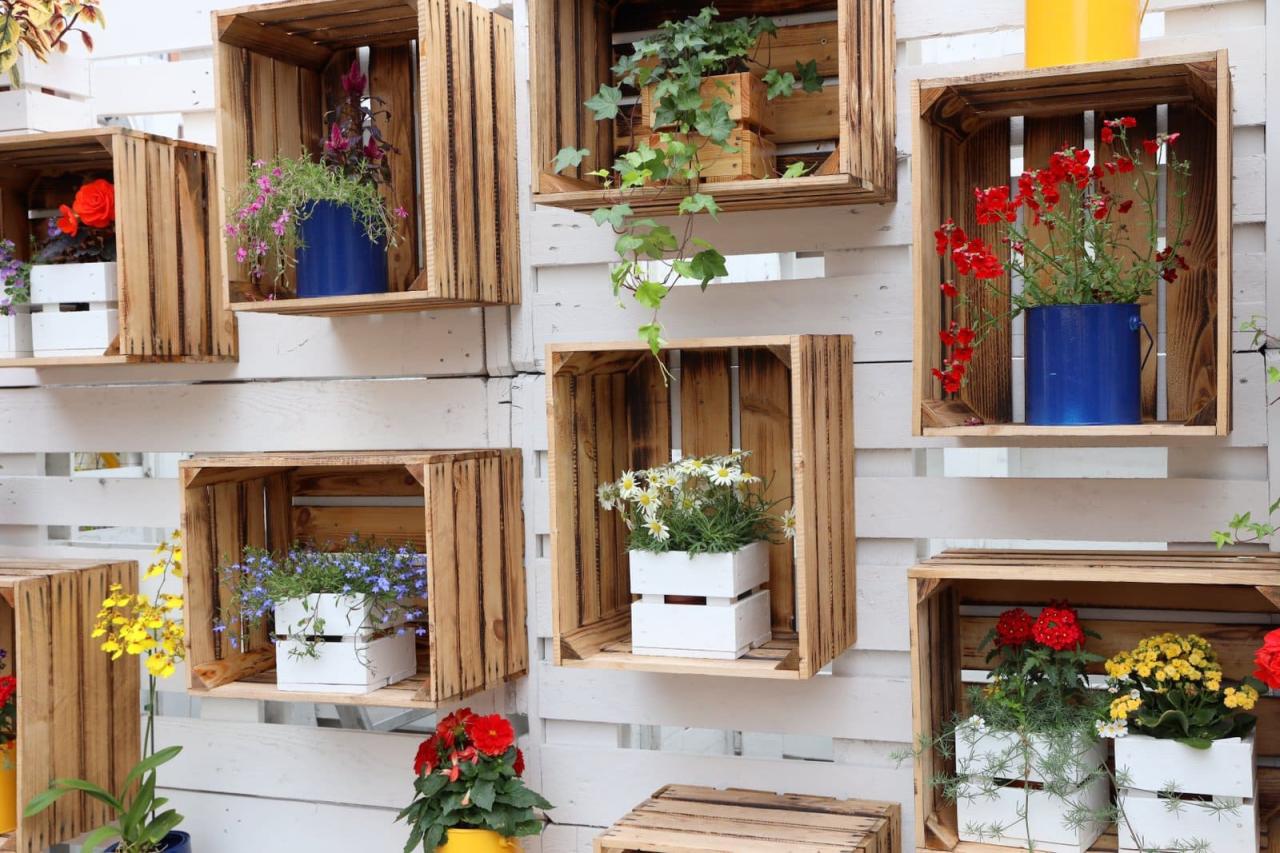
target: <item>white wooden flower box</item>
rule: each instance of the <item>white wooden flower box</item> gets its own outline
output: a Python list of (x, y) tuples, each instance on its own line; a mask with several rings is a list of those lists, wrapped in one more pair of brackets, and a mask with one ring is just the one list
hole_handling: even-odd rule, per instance
[[(771, 639), (769, 590), (756, 589), (769, 580), (768, 543), (758, 542), (732, 553), (690, 555), (686, 552), (651, 553), (632, 550), (630, 557), (630, 591), (643, 597), (632, 605), (632, 652), (638, 655), (647, 655), (735, 659)], [(666, 596), (705, 597), (706, 603), (667, 603)]]
[(101, 356), (116, 339), (119, 326), (117, 284), (117, 263), (110, 262), (77, 264), (41, 264), (33, 266), (31, 271), (32, 347), (35, 357), (78, 356)]
[[(1033, 756), (1028, 767), (1024, 766), (1025, 755), (1017, 736), (1007, 732), (981, 731), (964, 726), (956, 734), (956, 764), (959, 775), (982, 776), (983, 781), (962, 786), (956, 809), (961, 840), (1027, 849), (1029, 833), (1036, 850), (1046, 853), (1084, 853), (1106, 829), (1103, 820), (1072, 824), (1072, 811), (1101, 814), (1109, 801), (1109, 778), (1104, 774), (1088, 779), (1106, 759), (1106, 743), (1098, 741), (1081, 742), (1073, 754), (1071, 777), (1082, 782), (1064, 796), (1043, 789), (1042, 761), (1052, 750), (1042, 738), (1033, 736), (1029, 744)], [(1010, 784), (989, 790), (988, 776)]]
[[(1253, 735), (1216, 741), (1205, 751), (1172, 741), (1134, 734), (1115, 740), (1115, 764), (1118, 778), (1125, 783), (1117, 795), (1123, 810), (1123, 823), (1119, 828), (1119, 851), (1166, 849), (1196, 839), (1208, 842), (1210, 851), (1251, 850), (1258, 848), (1257, 790), (1255, 740)], [(1165, 791), (1176, 790), (1181, 802), (1173, 803)]]
[(4, 359), (32, 357), (31, 316), (27, 304), (16, 304), (10, 306), (8, 315), (0, 315), (0, 358)]
[[(411, 629), (401, 627), (406, 619), (403, 613), (375, 615), (364, 597), (320, 594), (281, 603), (275, 610), (277, 688), (283, 691), (365, 694), (408, 678), (417, 673), (415, 634)], [(314, 647), (314, 654), (307, 653), (308, 640)], [(386, 636), (378, 636), (379, 631), (391, 631)]]

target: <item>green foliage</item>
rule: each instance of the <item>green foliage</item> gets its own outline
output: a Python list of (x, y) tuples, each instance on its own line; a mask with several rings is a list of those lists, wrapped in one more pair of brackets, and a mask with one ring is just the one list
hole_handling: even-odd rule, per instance
[[(731, 141), (736, 128), (722, 84), (704, 92), (704, 81), (715, 76), (744, 72), (760, 73), (769, 100), (790, 96), (798, 89), (816, 93), (823, 85), (815, 60), (796, 63), (794, 70), (775, 69), (756, 59), (762, 37), (777, 33), (777, 24), (769, 18), (745, 17), (722, 21), (712, 5), (683, 20), (664, 22), (656, 33), (635, 43), (633, 52), (621, 57), (613, 68), (616, 84), (604, 84), (585, 104), (599, 121), (612, 122), (619, 116), (625, 89), (651, 89), (654, 128), (662, 129), (652, 137), (639, 138), (632, 149), (621, 154), (611, 167), (590, 173), (619, 195), (616, 203), (596, 210), (593, 217), (598, 225), (607, 224), (621, 235), (616, 247), (620, 260), (612, 276), (612, 289), (621, 306), (623, 290), (653, 316), (637, 330), (656, 355), (662, 347), (662, 326), (658, 318), (663, 300), (681, 280), (693, 280), (704, 290), (712, 280), (727, 273), (723, 256), (708, 244), (694, 255), (692, 217), (703, 213), (715, 218), (721, 209), (701, 181), (703, 146), (712, 145), (730, 153), (738, 151)], [(678, 237), (672, 228), (647, 219), (628, 221), (633, 209), (624, 201), (633, 192), (675, 186), (683, 195), (677, 207), (680, 216), (690, 218)], [(556, 173), (580, 166), (591, 151), (572, 147), (560, 150), (552, 162)], [(804, 163), (791, 164), (782, 177), (790, 179), (804, 175)]]
[(596, 495), (602, 508), (622, 512), (629, 531), (629, 549), (649, 552), (731, 553), (758, 541), (773, 541), (780, 533), (789, 538), (794, 534), (794, 514), (789, 511), (780, 518), (772, 513), (778, 502), (767, 501), (762, 494), (768, 489), (759, 478), (744, 470), (743, 465), (750, 453), (740, 451), (724, 456), (689, 457), (655, 468), (625, 473), (616, 481), (600, 485)]
[(44, 811), (65, 794), (80, 792), (106, 805), (116, 816), (115, 823), (100, 827), (85, 840), (84, 849), (91, 850), (112, 839), (118, 839), (118, 853), (155, 853), (163, 849), (161, 845), (166, 836), (182, 822), (183, 816), (171, 808), (161, 811), (168, 802), (167, 798), (156, 796), (156, 770), (182, 752), (179, 745), (159, 750), (143, 759), (130, 770), (119, 794), (113, 794), (97, 785), (80, 779), (56, 779), (47, 790), (34, 797), (24, 809), (24, 817), (32, 817)]

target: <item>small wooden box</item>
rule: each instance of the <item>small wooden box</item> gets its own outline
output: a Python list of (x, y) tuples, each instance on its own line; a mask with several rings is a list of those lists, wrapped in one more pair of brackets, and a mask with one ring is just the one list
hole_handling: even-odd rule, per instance
[(384, 137), (397, 149), (389, 158), (392, 182), (387, 203), (406, 209), (400, 245), (388, 254), (388, 293), (296, 299), (287, 292), (274, 292), (269, 281), (257, 288), (229, 248), (226, 255), (228, 300), (234, 310), (329, 315), (519, 303), (520, 293), (514, 45), (511, 21), (467, 0), (289, 0), (216, 12), (214, 54), (224, 223), (233, 200), (246, 182), (250, 161), (283, 156), (319, 155), (330, 112), (342, 95), (340, 80), (361, 48), (368, 48), (369, 86)]
[(798, 853), (899, 853), (902, 840), (900, 804), (736, 789), (721, 790), (685, 785), (666, 785), (594, 840), (594, 853), (739, 853)]
[[(549, 458), (552, 521), (554, 654), (558, 665), (788, 679), (809, 678), (854, 643), (856, 618), (853, 497), (852, 337), (815, 335), (675, 341), (663, 353), (679, 379), (665, 387), (657, 360), (643, 343), (553, 344), (548, 348)], [(684, 456), (724, 453), (736, 447), (753, 451), (747, 467), (769, 483), (768, 499), (792, 499), (798, 520), (797, 539), (770, 547), (769, 582), (773, 641), (735, 660), (642, 656), (631, 653), (631, 591), (625, 527), (620, 514), (598, 508), (596, 487), (626, 470), (668, 463), (677, 449)], [(674, 429), (672, 411), (682, 413)]]
[[(777, 0), (720, 7), (723, 20), (741, 15), (784, 16), (799, 11), (816, 14), (817, 21), (782, 25), (777, 36), (766, 36), (758, 47), (758, 57), (783, 71), (792, 70), (795, 62), (813, 60), (828, 84), (820, 93), (798, 93), (769, 102), (764, 140), (774, 145), (800, 145), (821, 153), (803, 158), (814, 170), (801, 178), (785, 179), (774, 176), (785, 164), (752, 173), (752, 178), (718, 183), (713, 193), (721, 208), (732, 211), (887, 202), (897, 198), (897, 168), (895, 144), (895, 48), (893, 0), (819, 0), (802, 6)], [(582, 3), (577, 0), (530, 0), (529, 11), (532, 78), (534, 202), (585, 212), (614, 204), (617, 190), (604, 190), (591, 171), (612, 166), (617, 149), (650, 130), (641, 107), (626, 111), (618, 123), (598, 122), (584, 103), (605, 83), (613, 83), (610, 69), (629, 45), (613, 43), (616, 35), (627, 34), (627, 43), (667, 21), (695, 14), (701, 6), (624, 0), (612, 3)], [(641, 215), (675, 214), (681, 196), (657, 186), (627, 194), (627, 202)], [(567, 146), (592, 152), (578, 168), (554, 174), (552, 163), (558, 151)]]
[[(0, 674), (18, 676), (17, 722), (18, 810), (59, 778), (84, 778), (118, 793), (128, 772), (140, 758), (141, 668), (137, 657), (126, 657), (113, 662), (99, 647), (102, 640), (90, 638), (96, 615), (110, 585), (117, 582), (128, 592), (138, 591), (137, 562), (104, 563), (81, 560), (53, 560), (0, 558), (0, 645), (9, 655)], [(17, 832), (0, 838), (1, 849), (37, 853), (66, 842), (115, 818), (103, 805), (81, 794), (62, 797), (49, 809), (31, 818), (20, 817)]]
[[(1253, 655), (1267, 632), (1274, 628), (1280, 606), (1280, 556), (1205, 552), (1078, 552), (949, 550), (908, 571), (914, 736), (935, 735), (963, 709), (967, 680), (977, 684), (988, 668), (979, 645), (1002, 609), (1020, 606), (1035, 609), (1060, 599), (1082, 609), (1083, 626), (1102, 635), (1087, 641), (1086, 650), (1105, 657), (1133, 648), (1143, 637), (1168, 631), (1200, 634), (1212, 643), (1228, 680), (1242, 678), (1254, 672)], [(953, 753), (934, 750), (920, 752), (915, 759), (916, 850), (988, 853), (990, 845), (961, 840), (956, 808), (929, 782), (939, 774), (954, 772)], [(1257, 749), (1259, 756), (1280, 757), (1280, 699), (1264, 697), (1253, 711), (1258, 716)], [(1280, 772), (1264, 766), (1259, 771), (1262, 815), (1277, 815)], [(1118, 847), (1113, 826), (1089, 850), (1114, 851)], [(1269, 850), (1265, 839), (1280, 830), (1280, 817), (1269, 830), (1264, 824), (1263, 852)], [(1134, 611), (1156, 611), (1147, 620)]]
[[(915, 336), (913, 434), (929, 436), (1225, 436), (1231, 428), (1232, 240), (1232, 100), (1227, 52), (1219, 52), (915, 81), (912, 85)], [(1142, 376), (1142, 424), (1071, 427), (1032, 426), (1014, 421), (1013, 323), (1009, 320), (987, 333), (969, 365), (967, 383), (958, 395), (945, 395), (931, 370), (942, 367), (943, 349), (937, 334), (954, 319), (938, 285), (951, 277), (934, 249), (933, 232), (948, 218), (993, 247), (1004, 261), (1010, 249), (1000, 243), (999, 226), (976, 224), (973, 188), (1010, 184), (1012, 156), (1011, 122), (1021, 116), (1024, 140), (1020, 155), (1026, 168), (1040, 168), (1066, 143), (1083, 147), (1086, 118), (1134, 116), (1139, 125), (1128, 133), (1134, 146), (1155, 135), (1157, 107), (1167, 106), (1167, 130), (1181, 132), (1175, 153), (1190, 162), (1186, 259), (1192, 268), (1165, 288), (1166, 320), (1161, 326), (1156, 296), (1143, 303), (1142, 316), (1151, 333), (1165, 339), (1166, 417), (1158, 420), (1158, 354), (1147, 359)], [(978, 311), (1008, 312), (1010, 283), (1007, 275), (994, 282), (1005, 293), (996, 293), (966, 276), (957, 283)], [(1148, 232), (1136, 203), (1125, 224), (1145, 242)]]
[(214, 185), (215, 157), (214, 148), (117, 128), (102, 128), (82, 131), (0, 137), (0, 159), (6, 166), (6, 178), (0, 182), (0, 236), (11, 239), (25, 258), (37, 229), (45, 229), (45, 219), (29, 219), (29, 211), (55, 209), (61, 204), (69, 204), (85, 178), (104, 177), (114, 183), (119, 301), (118, 333), (105, 343), (95, 339), (80, 347), (61, 347), (90, 353), (0, 360), (0, 367), (34, 367), (69, 364), (94, 365), (134, 362), (191, 362), (233, 360), (238, 356), (235, 324), (223, 296), (216, 190)]
[[(429, 708), (503, 684), (527, 672), (521, 456), (519, 450), (494, 450), (252, 454), (197, 457), (182, 463), (183, 522), (187, 555), (186, 600), (191, 692), (219, 697)], [(276, 687), (275, 652), (264, 626), (236, 648), (214, 629), (220, 603), (231, 595), (220, 583), (219, 566), (237, 562), (245, 546), (252, 545), (279, 553), (297, 541), (319, 547), (345, 543), (352, 535), (393, 546), (411, 543), (427, 557), (428, 585), (424, 636), (418, 643), (418, 675), (364, 695), (283, 692)]]

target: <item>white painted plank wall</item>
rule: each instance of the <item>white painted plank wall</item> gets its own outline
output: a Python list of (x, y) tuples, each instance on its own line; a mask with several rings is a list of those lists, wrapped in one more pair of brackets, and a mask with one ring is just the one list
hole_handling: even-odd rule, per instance
[[(518, 49), (525, 304), (517, 308), (335, 320), (256, 316), (242, 319), (240, 364), (0, 371), (0, 445), (6, 454), (64, 453), (83, 450), (228, 451), (517, 445), (525, 451), (531, 678), (476, 703), (528, 715), (530, 774), (558, 807), (555, 826), (530, 851), (585, 853), (595, 832), (663, 782), (690, 782), (902, 800), (910, 827), (911, 775), (887, 756), (911, 739), (904, 574), (938, 539), (1202, 543), (1232, 510), (1261, 510), (1280, 489), (1280, 475), (1268, 475), (1272, 431), (1261, 355), (1243, 352), (1235, 359), (1235, 432), (1226, 439), (1174, 441), (1126, 466), (1114, 459), (1132, 440), (1102, 454), (1078, 441), (1034, 442), (1035, 462), (1001, 476), (940, 477), (939, 455), (955, 441), (910, 439), (910, 145), (905, 82), (913, 78), (1020, 66), (1020, 55), (978, 55), (1022, 25), (1022, 0), (972, 0), (962, 10), (930, 0), (897, 0), (900, 204), (727, 216), (705, 233), (733, 252), (806, 251), (824, 255), (824, 278), (724, 285), (676, 294), (667, 315), (672, 335), (847, 331), (855, 336), (859, 643), (818, 680), (796, 684), (557, 669), (545, 661), (551, 622), (542, 350), (549, 341), (630, 337), (639, 313), (617, 311), (606, 286), (612, 239), (582, 216), (530, 205), (527, 8), (514, 3)], [(253, 850), (267, 834), (281, 851), (398, 851), (404, 830), (390, 821), (406, 799), (413, 736), (262, 723), (259, 709), (221, 706), (201, 718), (165, 717), (161, 737), (187, 749), (163, 777), (206, 853)], [(1268, 12), (1280, 16), (1280, 0), (1154, 0), (1164, 33), (1143, 44), (1146, 55), (1229, 47), (1236, 85), (1235, 311), (1238, 319), (1260, 313), (1280, 327), (1280, 304), (1266, 271), (1280, 269), (1280, 233), (1265, 215), (1269, 200), (1280, 202), (1280, 149), (1265, 120), (1280, 102), (1264, 83), (1280, 77), (1280, 48)], [(92, 63), (96, 113), (144, 114), (186, 106), (198, 113), (213, 102), (202, 70), (209, 44), (208, 12), (224, 0), (168, 0), (163, 28), (140, 0), (106, 0), (111, 24)], [(171, 526), (177, 519), (175, 482), (44, 478), (14, 459), (0, 469), (0, 542), (5, 553), (29, 553), (41, 526), (74, 523)], [(183, 73), (144, 104), (121, 96), (140, 68), (119, 58), (181, 52)], [(746, 756), (713, 754), (714, 730), (745, 731)], [(655, 735), (632, 726), (693, 730), (666, 750), (646, 749)], [(830, 740), (835, 762), (780, 757), (806, 753), (813, 737)], [(947, 63), (921, 63), (926, 38)], [(181, 714), (190, 703), (165, 703)], [(66, 553), (52, 544), (33, 551)]]

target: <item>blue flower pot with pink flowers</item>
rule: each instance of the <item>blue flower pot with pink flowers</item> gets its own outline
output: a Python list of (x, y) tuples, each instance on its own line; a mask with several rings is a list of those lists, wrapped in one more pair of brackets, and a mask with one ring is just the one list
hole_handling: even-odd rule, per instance
[(369, 294), (386, 292), (388, 285), (387, 248), (385, 239), (371, 240), (351, 208), (331, 201), (312, 202), (308, 215), (299, 223), (299, 235), (303, 244), (296, 254), (297, 295), (302, 298)]

